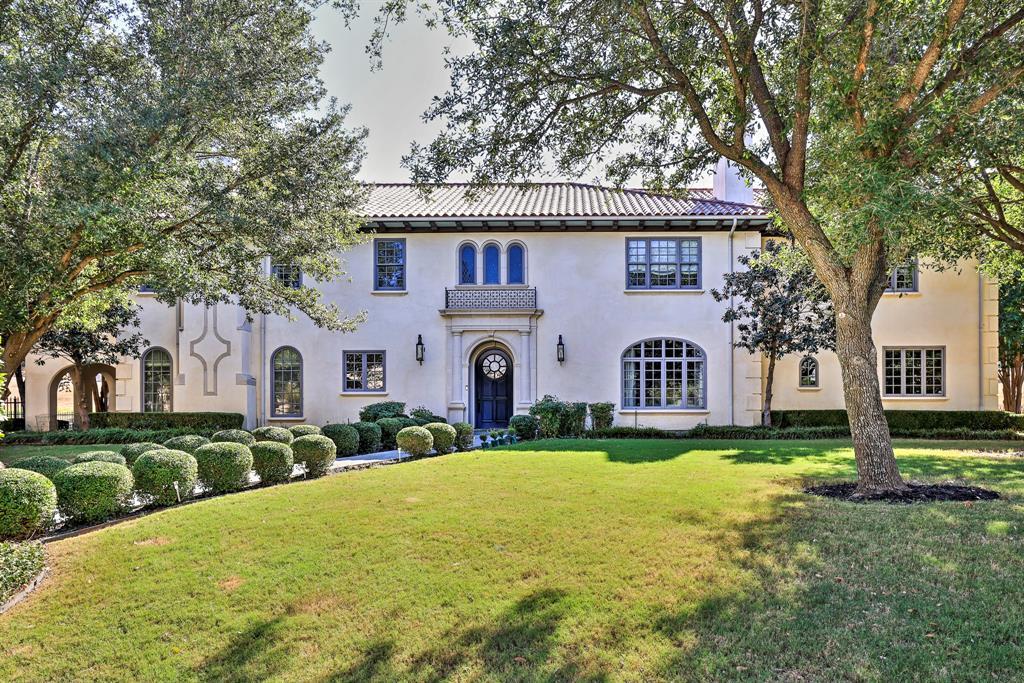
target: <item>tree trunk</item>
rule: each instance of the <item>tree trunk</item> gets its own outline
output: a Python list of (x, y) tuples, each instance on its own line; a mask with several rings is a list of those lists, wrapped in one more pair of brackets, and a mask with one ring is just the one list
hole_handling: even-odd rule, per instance
[(74, 389), (75, 404), (76, 408), (75, 421), (76, 427), (82, 430), (89, 429), (89, 391), (86, 380), (86, 374), (82, 365), (76, 365), (73, 371)]
[(0, 395), (6, 395), (8, 385), (18, 369), (25, 360), (35, 344), (44, 332), (37, 333), (16, 333), (10, 334), (0, 341), (3, 347), (3, 352), (0, 356), (0, 374), (6, 375), (0, 385)]
[(854, 448), (858, 477), (857, 493), (862, 494), (884, 492), (905, 489), (906, 485), (899, 473), (882, 404), (877, 366), (877, 352), (871, 336), (871, 319), (874, 307), (865, 305), (857, 306), (836, 307), (837, 327), (836, 350), (842, 369), (844, 395)]
[(1024, 393), (1024, 355), (1017, 354), (999, 364), (998, 375), (1002, 387), (1004, 411), (1020, 414), (1022, 406), (1022, 393)]
[(773, 353), (770, 357), (767, 374), (765, 392), (762, 411), (762, 425), (766, 427), (771, 427), (771, 407), (773, 391), (773, 384), (776, 359)]

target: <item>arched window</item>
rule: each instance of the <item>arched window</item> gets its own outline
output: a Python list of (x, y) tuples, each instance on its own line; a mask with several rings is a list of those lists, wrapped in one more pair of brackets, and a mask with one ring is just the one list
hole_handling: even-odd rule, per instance
[(467, 244), (462, 246), (459, 252), (459, 264), (460, 268), (459, 275), (459, 284), (476, 284), (476, 248), (471, 244)]
[(525, 284), (525, 277), (524, 248), (518, 244), (514, 244), (509, 247), (507, 252), (508, 266), (508, 284)]
[(819, 386), (819, 365), (816, 359), (808, 356), (803, 358), (800, 362), (799, 369), (799, 386), (802, 388), (815, 388)]
[(272, 378), (271, 417), (301, 417), (303, 413), (302, 402), (302, 357), (296, 349), (286, 346), (275, 351), (271, 358)]
[(650, 339), (635, 344), (626, 349), (622, 357), (623, 397), (622, 406), (627, 409), (632, 408), (701, 409), (706, 407), (706, 355), (701, 348), (690, 342), (678, 339)]
[(142, 412), (171, 412), (173, 395), (172, 362), (170, 354), (162, 348), (151, 348), (142, 356)]
[(491, 244), (484, 247), (484, 284), (500, 284), (500, 252), (497, 245)]

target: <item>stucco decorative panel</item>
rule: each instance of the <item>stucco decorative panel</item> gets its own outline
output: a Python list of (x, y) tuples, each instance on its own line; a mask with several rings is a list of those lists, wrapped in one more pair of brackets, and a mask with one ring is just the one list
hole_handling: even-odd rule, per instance
[(229, 340), (223, 338), (218, 329), (217, 307), (206, 307), (203, 313), (203, 326), (201, 334), (195, 339), (190, 342), (190, 355), (199, 361), (203, 370), (203, 391), (206, 396), (217, 396), (217, 375), (219, 363), (231, 355), (231, 344)]

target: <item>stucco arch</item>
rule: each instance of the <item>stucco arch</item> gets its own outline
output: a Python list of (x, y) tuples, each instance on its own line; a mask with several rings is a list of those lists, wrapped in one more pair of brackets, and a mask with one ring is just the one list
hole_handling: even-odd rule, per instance
[[(116, 410), (116, 367), (104, 364), (90, 364), (83, 367), (84, 380), (81, 387), (86, 393), (85, 397), (88, 412), (107, 412)], [(66, 365), (53, 374), (48, 385), (48, 416), (36, 416), (39, 423), (39, 417), (45, 417), (42, 421), (49, 424), (37, 424), (38, 429), (58, 429), (67, 418), (58, 409), (58, 388), (63, 378), (68, 374), (72, 383), (73, 390), (72, 394), (71, 421), (77, 422), (75, 415), (76, 408), (82, 399), (81, 392), (74, 365)]]

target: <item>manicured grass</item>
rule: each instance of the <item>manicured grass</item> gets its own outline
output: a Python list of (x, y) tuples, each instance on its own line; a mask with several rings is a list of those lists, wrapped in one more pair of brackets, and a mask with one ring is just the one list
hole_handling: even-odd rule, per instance
[(562, 441), (447, 456), (204, 501), (49, 545), (54, 576), (29, 601), (0, 617), (0, 680), (564, 680), (1015, 680), (1024, 663), (1024, 459), (965, 456), (951, 443), (900, 443), (902, 472), (920, 480), (959, 478), (997, 488), (1007, 499), (985, 503), (895, 507), (832, 502), (799, 493), (805, 477), (850, 477), (853, 463), (848, 443), (835, 442)]

